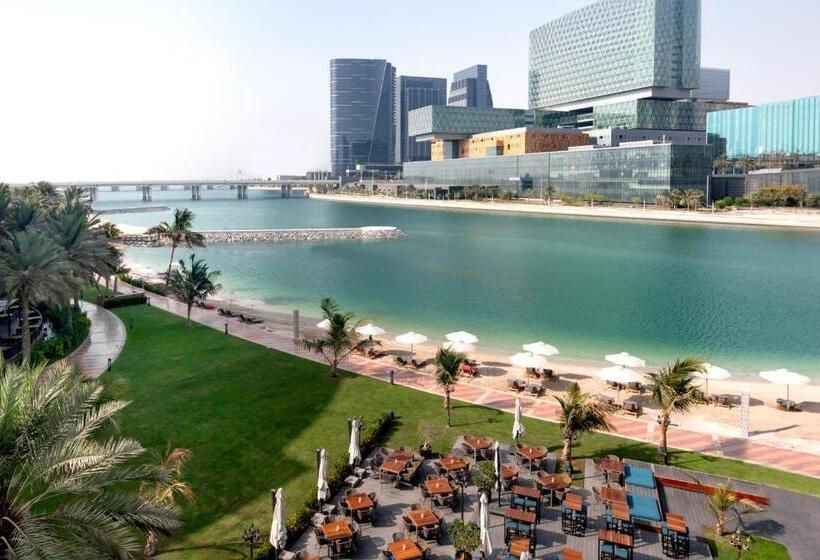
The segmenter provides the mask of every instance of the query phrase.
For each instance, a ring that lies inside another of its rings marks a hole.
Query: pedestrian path
[[[102,374],[108,367],[108,359],[115,360],[120,353],[126,341],[126,328],[118,317],[109,311],[99,306],[86,302],[80,302],[81,308],[87,315],[91,322],[90,332],[87,340],[67,358],[69,362],[75,364],[81,368],[87,378],[95,378]]]
[[[744,461],[803,475],[820,478],[820,455],[775,447],[741,438],[726,437],[708,433],[697,432],[673,426],[668,430],[668,445],[673,448]],[[294,344],[291,333],[271,330],[263,325],[250,325],[242,323],[238,319],[222,317],[215,311],[194,308],[191,313],[192,320],[220,331],[224,330],[226,325],[231,335],[284,352],[318,362],[323,362],[320,357]],[[524,408],[524,416],[549,422],[558,422],[559,405],[551,401],[475,385],[467,381],[458,384],[452,397],[465,402],[513,413],[516,398],[520,398]],[[394,383],[437,395],[443,395],[432,374],[398,367],[385,362],[352,355],[344,365],[344,369],[389,383],[392,370]],[[641,442],[658,444],[660,429],[654,429],[653,420],[619,416],[611,418],[618,436]],[[148,293],[151,305],[183,317],[187,316],[185,305],[175,300]],[[121,284],[121,291],[128,293],[141,291],[130,286]]]

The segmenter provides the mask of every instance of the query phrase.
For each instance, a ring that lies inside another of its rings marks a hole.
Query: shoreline
[[[712,212],[604,206],[595,207],[554,205],[520,202],[495,202],[459,200],[433,200],[338,194],[311,194],[310,199],[330,201],[442,210],[454,210],[512,214],[537,215],[569,218],[643,222],[684,225],[708,225],[796,229],[820,232],[820,212],[803,210],[794,212],[787,209],[749,209],[719,212]]]

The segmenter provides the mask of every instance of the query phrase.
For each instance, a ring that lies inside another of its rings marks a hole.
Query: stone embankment
[[[383,226],[368,226],[356,228],[285,229],[232,230],[198,231],[204,236],[206,244],[262,243],[309,242],[332,241],[374,241],[398,239],[405,235],[399,228]],[[146,234],[122,236],[121,241],[124,245],[131,246],[154,247],[162,246],[166,244],[164,240],[155,235]]]
[[[96,213],[99,215],[126,214],[144,213],[163,212],[172,210],[166,206],[151,206],[149,207],[141,207],[119,208],[98,210]]]

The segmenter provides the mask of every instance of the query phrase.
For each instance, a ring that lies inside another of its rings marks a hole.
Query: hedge
[[[145,304],[147,301],[147,296],[143,293],[139,293],[135,294],[130,294],[108,297],[100,296],[98,299],[98,304],[107,309],[117,308]]]
[[[117,277],[123,281],[133,286],[141,288],[148,292],[163,296],[167,296],[167,291],[163,283],[157,283],[147,282],[140,278],[130,276],[122,274]]]
[[[44,318],[50,322],[54,330],[54,334],[50,338],[37,341],[32,347],[32,362],[36,363],[40,361],[53,362],[65,358],[84,342],[89,333],[91,325],[90,319],[79,309],[72,306],[66,308],[50,307],[41,308]],[[72,312],[73,327],[68,329],[68,311]]]

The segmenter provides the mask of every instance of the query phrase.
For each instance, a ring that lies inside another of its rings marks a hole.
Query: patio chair
[[[405,533],[401,532],[394,532],[392,535],[392,540],[395,544],[395,542],[399,542],[406,539]],[[403,522],[407,518],[403,517],[402,517]]]
[[[438,525],[433,525],[431,526],[424,526],[419,529],[419,542],[430,541],[438,541],[439,535],[439,529]]]
[[[330,558],[343,558],[351,556],[355,550],[353,539],[340,539],[331,542],[330,551]]]
[[[384,447],[380,447],[379,449],[379,453],[385,457],[389,456],[395,450],[388,448]]]
[[[422,555],[422,559],[427,559],[430,553],[430,548],[426,540],[418,540],[416,544],[418,544],[417,545],[421,551]]]

